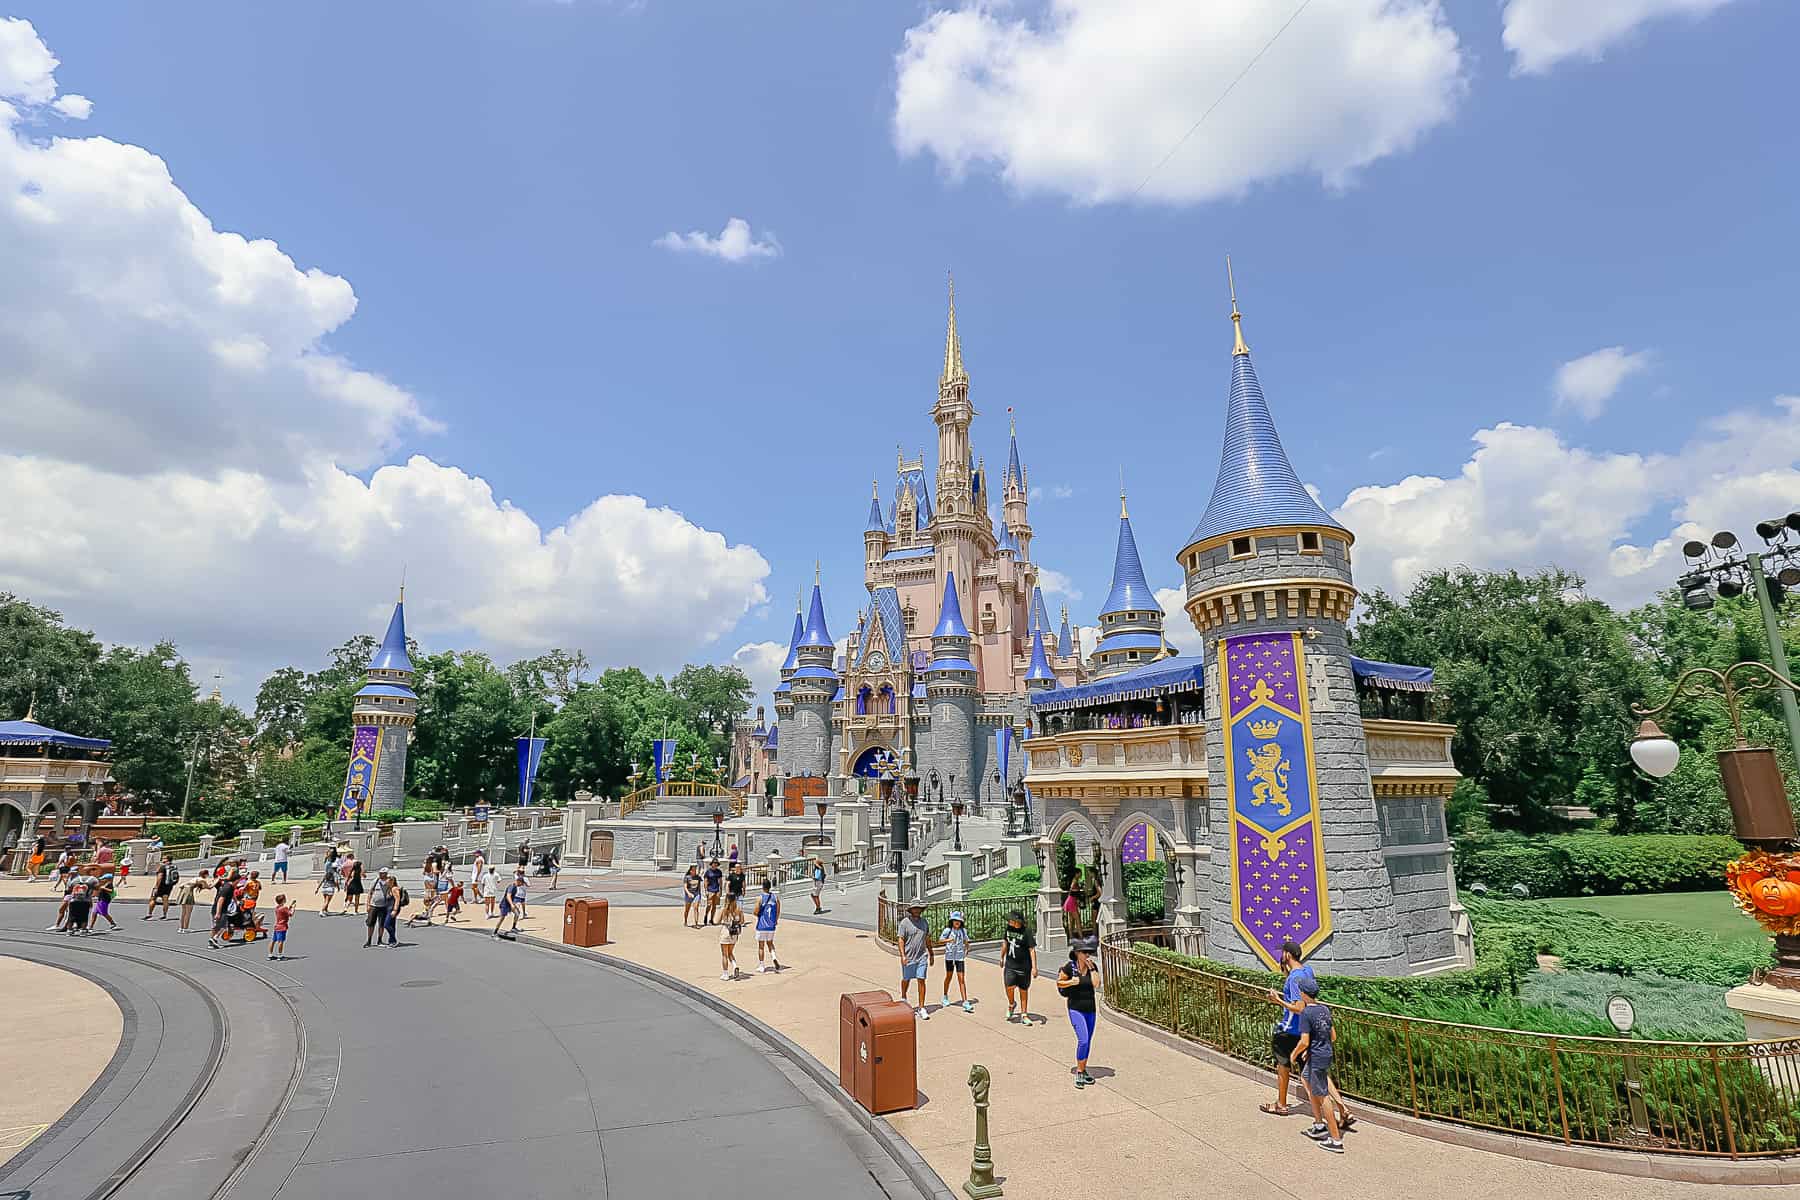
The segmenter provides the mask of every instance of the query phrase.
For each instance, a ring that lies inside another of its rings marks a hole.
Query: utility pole
[[[201,731],[194,731],[193,740],[190,750],[189,761],[180,819],[184,822],[188,821],[194,771],[197,759],[199,741],[202,735]]]

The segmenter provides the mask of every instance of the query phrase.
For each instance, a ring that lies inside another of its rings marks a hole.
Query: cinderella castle
[[[1031,691],[1077,685],[1091,677],[1064,610],[1053,630],[1034,559],[1028,476],[1013,427],[998,489],[970,443],[975,410],[959,337],[952,283],[942,369],[931,415],[938,431],[935,475],[927,476],[924,459],[898,455],[891,499],[884,508],[877,480],[863,534],[868,601],[841,657],[827,624],[821,585],[815,580],[809,604],[795,614],[790,647],[774,697],[779,726],[762,732],[766,749],[776,750],[789,811],[810,797],[843,793],[854,779],[889,773],[926,799],[997,804],[1024,768],[1020,755],[1006,751],[1026,726]]]

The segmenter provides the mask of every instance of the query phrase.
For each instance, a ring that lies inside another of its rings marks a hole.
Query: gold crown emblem
[[[1273,739],[1280,731],[1282,724],[1280,720],[1265,719],[1265,720],[1251,722],[1248,727],[1254,736],[1261,739]]]

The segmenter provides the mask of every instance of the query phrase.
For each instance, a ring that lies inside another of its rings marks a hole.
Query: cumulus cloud
[[[1074,585],[1073,579],[1064,573],[1051,568],[1040,566],[1038,578],[1040,587],[1046,594],[1060,597],[1063,602],[1072,603],[1080,601],[1083,597],[1082,591]]]
[[[781,247],[773,235],[767,233],[760,239],[753,235],[750,225],[743,218],[731,217],[717,236],[696,230],[683,235],[672,231],[655,240],[654,245],[680,253],[692,253],[714,257],[733,263],[779,256]]]
[[[1650,368],[1653,356],[1650,351],[1628,352],[1620,345],[1600,349],[1560,365],[1553,378],[1552,391],[1558,406],[1572,409],[1585,419],[1592,420],[1603,414],[1607,404],[1627,379]]]
[[[247,690],[270,665],[317,662],[323,649],[359,632],[379,632],[403,563],[408,569],[411,630],[427,646],[474,646],[516,656],[559,645],[586,650],[594,660],[671,668],[725,634],[764,594],[768,565],[759,553],[636,496],[603,495],[561,523],[545,528],[479,478],[421,455],[387,463],[390,445],[435,428],[410,392],[322,348],[321,339],[351,317],[357,301],[347,280],[296,264],[272,242],[220,231],[177,188],[163,162],[145,150],[98,137],[32,140],[16,107],[0,107],[0,238],[8,263],[0,278],[0,588],[52,605],[109,640],[143,643],[170,636],[198,661],[237,663],[229,683]],[[36,107],[55,103],[54,58],[24,21],[0,21],[0,94]]]
[[[60,114],[73,120],[84,120],[91,116],[93,109],[92,100],[78,94],[70,93],[59,96],[52,104],[52,108]]]
[[[774,720],[772,693],[780,680],[779,670],[787,655],[786,642],[761,641],[742,644],[732,655],[731,664],[743,670],[752,683],[757,704],[768,706],[767,719]]]
[[[1507,0],[1502,15],[1502,43],[1513,56],[1515,74],[1542,73],[1568,58],[1599,60],[1607,49],[1623,41],[1645,25],[1672,17],[1684,17],[1695,22],[1727,4],[1728,0]]]
[[[897,61],[894,137],[903,155],[932,155],[952,176],[989,168],[1020,192],[1050,192],[1090,204],[1132,198],[1147,176],[1143,198],[1185,204],[1239,194],[1255,185],[1291,176],[1315,176],[1331,187],[1344,186],[1361,167],[1409,149],[1424,133],[1450,119],[1465,88],[1464,54],[1437,0],[1346,0],[1310,6],[1270,45],[1294,9],[1252,0],[1055,0],[1026,14],[1004,4],[965,0],[956,8],[932,13],[906,33]],[[1191,137],[1186,134],[1215,102],[1219,107]]]
[[[1677,453],[1648,455],[1592,450],[1572,445],[1550,429],[1504,423],[1475,433],[1476,450],[1456,476],[1412,476],[1393,484],[1355,488],[1333,514],[1357,534],[1356,567],[1358,586],[1402,591],[1428,570],[1459,564],[1485,569],[1563,567],[1586,577],[1590,594],[1620,604],[1641,603],[1674,579],[1682,541],[1728,527],[1745,535],[1755,522],[1791,507],[1800,490],[1800,396],[1782,396],[1767,406],[1737,410],[1708,423]],[[1645,543],[1635,535],[1644,528],[1668,530]]]

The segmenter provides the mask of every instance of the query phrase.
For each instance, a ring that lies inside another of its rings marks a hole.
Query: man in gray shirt
[[[897,932],[901,947],[902,973],[900,997],[904,1002],[909,981],[917,981],[919,1002],[914,1011],[919,1018],[929,1020],[929,1014],[925,1006],[926,979],[935,957],[929,926],[923,916],[923,905],[915,901],[907,905],[907,915],[898,923]]]
[[[381,868],[368,894],[367,933],[365,939],[365,948],[381,940],[381,935],[385,932],[388,946],[397,946],[394,915],[395,892],[397,885],[387,868]]]

